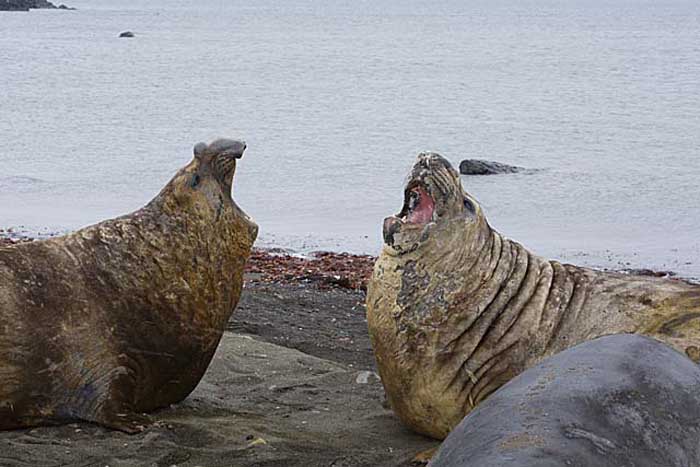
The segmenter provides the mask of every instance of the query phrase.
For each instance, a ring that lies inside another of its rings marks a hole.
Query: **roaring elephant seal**
[[[463,190],[458,174],[448,161],[433,152],[419,155],[405,190],[405,201],[402,213],[384,220],[384,246],[368,286],[367,318],[375,356],[389,402],[400,418],[415,430],[441,440],[473,408],[504,383],[546,357],[584,341],[609,333],[644,333],[655,337],[696,359],[700,356],[700,287],[677,281],[602,272],[559,263],[536,256],[519,244],[504,237],[490,227],[477,201]]]
[[[447,437],[430,464],[434,467],[561,467],[615,467],[624,466],[647,467],[683,467],[700,465],[700,390],[700,367],[686,357],[660,342],[644,336],[626,334],[603,337],[576,346],[547,359],[510,381],[465,418]]]
[[[244,142],[222,139],[208,145],[200,143],[194,147],[194,159],[178,173],[147,206],[131,214],[81,229],[67,236],[0,248],[0,429],[10,429],[75,420],[87,421],[127,432],[141,431],[149,421],[144,413],[183,400],[195,388],[210,363],[227,322],[241,295],[243,268],[257,234],[257,226],[230,198],[236,162],[245,150]]]

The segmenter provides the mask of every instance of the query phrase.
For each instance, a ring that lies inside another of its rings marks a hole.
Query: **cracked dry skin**
[[[432,152],[419,155],[406,187],[403,211],[384,220],[384,246],[368,286],[367,307],[368,325],[378,367],[392,408],[407,425],[419,432],[442,440],[472,409],[507,381],[543,359],[574,345],[610,333],[641,333],[656,337],[696,360],[700,355],[700,287],[679,281],[596,271],[541,258],[490,228],[479,203],[462,188],[459,175],[446,159]]]
[[[208,366],[241,293],[243,268],[257,234],[257,226],[231,199],[231,186],[236,165],[246,146],[240,141],[221,139],[209,145],[198,143],[193,160],[177,174],[149,204],[132,214],[96,224],[63,237],[0,248],[0,429],[11,429],[76,420],[87,421],[128,432],[140,431],[150,421],[143,413],[183,400],[195,388]]]

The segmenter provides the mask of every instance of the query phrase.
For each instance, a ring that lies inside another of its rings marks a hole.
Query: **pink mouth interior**
[[[432,220],[435,204],[432,198],[424,188],[419,186],[412,189],[411,191],[417,194],[419,198],[413,209],[409,209],[407,217],[407,222],[418,224],[426,224]]]

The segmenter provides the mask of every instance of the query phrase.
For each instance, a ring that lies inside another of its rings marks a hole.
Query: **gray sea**
[[[139,208],[154,196],[179,167],[190,161],[193,143],[221,136],[244,138],[249,148],[237,172],[233,196],[261,226],[260,246],[276,245],[300,252],[323,249],[378,253],[382,218],[400,209],[404,179],[418,151],[435,149],[457,164],[463,158],[482,158],[538,169],[535,173],[484,177],[463,177],[464,186],[481,201],[493,227],[544,255],[594,267],[671,269],[685,276],[700,277],[700,3],[696,0],[465,1],[369,0],[286,1],[258,0],[64,0],[78,11],[0,12],[0,224],[30,234],[67,231]],[[126,29],[136,33],[133,39],[117,38]]]

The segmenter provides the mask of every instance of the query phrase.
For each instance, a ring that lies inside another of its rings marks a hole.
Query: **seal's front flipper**
[[[694,362],[696,363],[700,363],[700,348],[692,345],[685,348],[685,352],[688,357]]]
[[[110,429],[121,431],[128,434],[135,434],[143,432],[153,424],[153,419],[146,414],[126,413],[118,413],[101,417],[97,420],[92,420],[93,422]]]
[[[428,464],[437,451],[440,446],[439,444],[431,448],[421,451],[414,456],[411,461],[412,465],[424,465]]]

